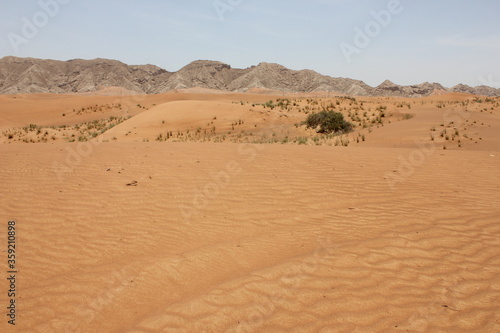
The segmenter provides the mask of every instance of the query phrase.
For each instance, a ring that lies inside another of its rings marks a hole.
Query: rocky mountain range
[[[93,92],[108,87],[120,87],[137,92],[151,94],[161,93],[176,89],[183,89],[196,87],[237,92],[245,92],[253,88],[265,89],[288,92],[326,92],[362,96],[390,96],[419,97],[446,92],[458,92],[489,96],[500,96],[500,89],[484,86],[472,87],[461,84],[451,88],[446,88],[437,83],[425,83],[408,86],[400,86],[388,80],[376,87],[372,87],[359,80],[326,76],[310,70],[292,70],[277,64],[264,63],[244,69],[236,69],[224,63],[213,61],[195,61],[175,72],[170,72],[153,65],[128,65],[119,61],[105,59],[83,60],[79,59],[62,61],[12,57],[0,58],[0,94],[51,93],[72,93]]]

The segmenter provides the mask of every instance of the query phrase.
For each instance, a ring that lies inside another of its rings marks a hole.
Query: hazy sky
[[[263,62],[279,63],[292,69],[312,69],[326,75],[359,79],[376,86],[387,79],[399,84],[412,84],[426,81],[439,82],[449,87],[461,83],[477,86],[484,83],[500,87],[500,0],[233,0],[21,0],[0,0],[0,57],[10,55],[63,60],[103,58],[117,59],[128,64],[154,64],[170,71],[175,71],[192,61],[201,59],[218,60],[237,68],[245,68]]]

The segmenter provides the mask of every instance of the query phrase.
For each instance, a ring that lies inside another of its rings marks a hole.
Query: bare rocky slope
[[[235,69],[224,63],[213,61],[195,61],[175,72],[170,72],[153,65],[128,65],[119,61],[105,59],[83,60],[79,59],[64,61],[11,57],[0,58],[0,94],[49,93],[70,93],[98,91],[106,87],[122,87],[126,89],[149,94],[162,93],[170,90],[196,87],[241,92],[254,88],[260,88],[288,92],[311,92],[326,91],[334,93],[364,96],[392,96],[415,97],[429,96],[437,92],[459,92],[490,96],[500,96],[500,89],[485,86],[471,87],[461,84],[451,88],[446,88],[437,83],[425,83],[408,86],[401,86],[387,81],[376,87],[372,87],[359,80],[329,77],[310,70],[295,71],[277,64],[264,63],[244,69]]]

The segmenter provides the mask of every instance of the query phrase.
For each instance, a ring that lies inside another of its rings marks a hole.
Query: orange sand
[[[496,332],[500,331],[500,164],[499,107],[489,113],[472,110],[468,118],[455,118],[457,125],[477,134],[461,148],[429,139],[430,126],[440,126],[446,111],[420,102],[432,99],[411,100],[414,119],[391,122],[366,134],[367,140],[347,147],[300,145],[193,142],[154,142],[161,119],[181,129],[213,117],[215,111],[221,124],[243,118],[247,125],[260,121],[258,129],[267,131],[293,125],[300,115],[289,115],[294,119],[280,123],[278,113],[269,112],[267,119],[232,101],[265,102],[270,96],[251,95],[171,93],[128,100],[131,118],[101,136],[104,140],[116,136],[116,141],[29,143],[0,144],[0,231],[4,234],[9,220],[16,220],[18,242],[17,327],[6,325],[7,284],[2,272],[0,330],[4,332]],[[73,96],[25,95],[21,96],[0,96],[0,130],[35,123],[48,126],[104,116],[97,113],[61,118],[62,112],[87,105],[114,103],[116,96]],[[1,237],[2,271],[6,269],[6,237]],[[467,99],[471,96],[434,96],[435,101]]]

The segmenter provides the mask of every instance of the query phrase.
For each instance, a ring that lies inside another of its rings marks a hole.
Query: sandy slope
[[[51,126],[77,123],[101,118],[108,115],[133,116],[158,104],[174,101],[193,100],[214,101],[212,100],[237,101],[243,98],[247,101],[254,101],[263,102],[269,99],[269,96],[229,93],[210,94],[202,93],[179,93],[173,92],[155,95],[133,95],[125,92],[121,95],[108,95],[109,92],[116,92],[116,89],[108,89],[103,91],[98,95],[77,94],[71,95],[37,94],[19,95],[0,95],[0,130],[32,124]],[[85,113],[81,115],[74,114],[73,110],[95,106],[115,105],[121,103],[122,109],[117,108],[105,114],[101,112],[91,113]]]
[[[410,149],[315,147],[266,145],[125,143],[101,143],[77,165],[66,149],[79,149],[78,144],[37,145],[36,151],[28,145],[1,145],[1,211],[3,229],[8,218],[19,221],[20,302],[18,331],[27,332],[200,332],[293,331],[299,332],[406,331],[474,331],[493,332],[499,329],[499,184],[499,153],[435,151],[412,174],[390,187],[385,176],[399,167],[398,157],[412,154]],[[66,159],[76,167],[58,177],[53,168],[53,161],[64,163]],[[125,186],[135,180],[139,186]]]
[[[214,126],[217,132],[230,129],[230,123],[237,122],[241,119],[249,121],[262,120],[262,115],[258,112],[249,112],[247,105],[243,106],[227,101],[174,101],[161,104],[148,112],[143,112],[132,119],[119,125],[103,134],[103,140],[115,137],[122,141],[141,141],[145,139],[153,141],[158,134],[169,130],[176,132],[190,130],[195,131],[196,128],[209,128]]]
[[[121,138],[116,142],[96,142],[36,144],[0,144],[0,230],[5,233],[8,219],[18,221],[18,315],[15,329],[0,320],[0,332],[496,332],[500,330],[500,190],[500,157],[498,112],[470,111],[465,122],[457,124],[478,135],[461,149],[442,149],[441,142],[426,140],[430,128],[444,121],[446,111],[434,107],[411,108],[416,118],[389,124],[374,130],[365,142],[347,147],[322,146],[136,142],[128,132],[140,128],[137,138],[157,131],[161,119],[189,126],[217,110],[219,119],[245,116],[249,123],[258,119],[237,103],[234,95],[215,94],[209,95],[171,93],[141,103],[149,109],[109,131]],[[6,278],[1,274],[0,308],[6,308]],[[20,125],[29,120],[27,113],[11,114]],[[44,120],[49,124],[60,118],[58,109]],[[72,96],[80,103],[92,103],[83,96]],[[1,237],[0,248],[5,257],[6,239]],[[247,95],[247,100],[258,101],[262,96]]]
[[[444,108],[435,108],[441,101],[450,102],[458,102],[470,100],[472,95],[455,93],[439,96],[435,96],[418,99],[393,99],[394,101],[411,103],[413,108],[404,111],[413,114],[415,118],[391,124],[387,124],[370,134],[367,141],[360,144],[364,146],[377,147],[410,148],[419,147],[418,143],[431,143],[440,148],[446,145],[448,149],[458,149],[456,141],[446,141],[439,137],[439,132],[446,126],[449,133],[453,133],[455,129],[459,131],[462,144],[461,150],[486,151],[500,149],[500,144],[497,133],[500,128],[500,110],[497,106],[492,112],[480,112],[481,104],[465,107],[459,104],[448,106]],[[430,135],[435,136],[435,141],[430,141]],[[435,128],[435,133],[429,130]],[[463,138],[464,134],[469,138]]]

